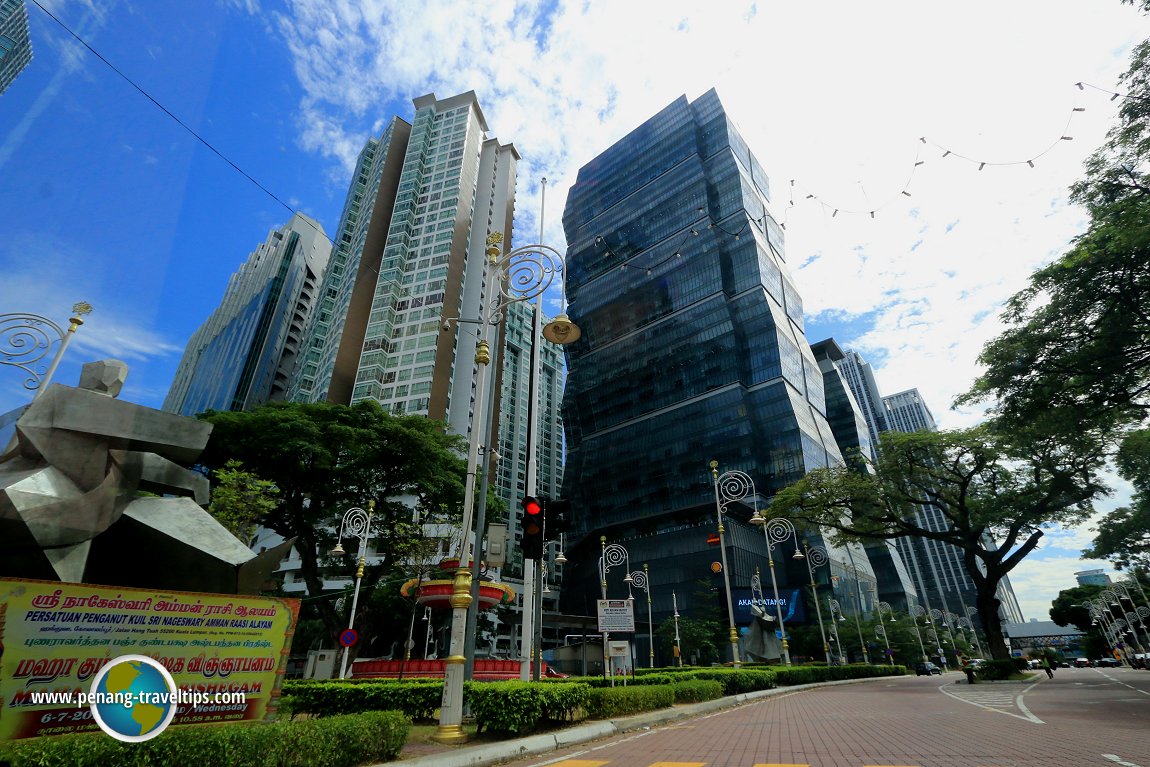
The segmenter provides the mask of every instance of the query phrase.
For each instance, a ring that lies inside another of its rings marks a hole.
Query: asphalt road
[[[816,688],[763,699],[717,713],[506,763],[515,767],[546,765],[553,767],[1035,767],[1150,767],[1150,671],[1091,669],[1058,669],[1051,680],[1040,674],[1032,682],[966,684],[962,675],[886,679],[860,684]]]

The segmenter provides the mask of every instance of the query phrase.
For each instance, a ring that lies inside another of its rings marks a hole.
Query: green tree
[[[1105,587],[1097,585],[1085,585],[1062,590],[1053,601],[1049,614],[1052,621],[1061,626],[1073,626],[1084,633],[1083,650],[1089,658],[1097,658],[1110,655],[1110,644],[1092,618],[1084,604],[1088,600],[1095,599]]]
[[[229,460],[238,460],[253,473],[279,489],[279,503],[258,521],[294,543],[302,564],[300,572],[310,596],[323,594],[323,571],[333,564],[337,573],[354,573],[357,544],[350,546],[342,561],[332,562],[325,553],[333,547],[343,514],[351,507],[375,502],[371,548],[379,563],[366,569],[361,587],[368,595],[375,584],[409,559],[423,541],[421,522],[450,519],[461,504],[464,484],[463,439],[447,434],[444,424],[419,416],[396,417],[388,414],[374,401],[347,406],[325,403],[271,403],[247,412],[207,412],[198,417],[213,424],[213,431],[200,461],[211,470],[226,466]],[[346,599],[343,613],[336,612],[334,599],[317,599],[314,608],[333,639],[345,625],[352,599]]]
[[[267,516],[278,504],[278,490],[273,482],[261,479],[251,472],[243,470],[241,461],[230,460],[222,467],[212,472],[213,487],[208,512],[230,532],[247,545],[255,532],[257,522]]]
[[[836,541],[920,537],[950,544],[960,550],[966,571],[976,587],[976,606],[993,656],[1007,658],[995,592],[1004,577],[1037,547],[1046,525],[1079,523],[1091,513],[1090,500],[1105,490],[1096,478],[1103,459],[1082,451],[1066,451],[1053,441],[1028,440],[1029,444],[1017,445],[987,427],[947,432],[882,433],[880,457],[869,474],[842,467],[815,470],[774,496],[768,514],[789,517],[833,531]],[[942,524],[927,519],[934,515]]]
[[[1096,527],[1097,534],[1090,548],[1083,552],[1084,556],[1109,560],[1119,569],[1145,569],[1150,566],[1150,429],[1139,429],[1127,434],[1114,460],[1119,474],[1134,486],[1131,505],[1119,507],[1105,516]]]

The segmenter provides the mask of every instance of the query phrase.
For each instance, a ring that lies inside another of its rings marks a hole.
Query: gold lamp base
[[[468,736],[463,730],[462,725],[456,724],[454,725],[442,725],[438,726],[436,732],[430,738],[436,742],[447,745],[456,745],[464,743],[468,740]]]

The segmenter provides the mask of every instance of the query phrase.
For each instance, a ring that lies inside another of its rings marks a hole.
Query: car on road
[[[1121,662],[1113,658],[1102,658],[1094,662],[1095,667],[1117,667],[1121,665]]]
[[[942,673],[941,669],[935,664],[931,662],[919,662],[916,666],[916,675],[941,675]]]
[[[1091,662],[1086,658],[1080,657],[1075,659],[1074,663],[1074,667],[1079,668],[1085,668],[1091,666]]]

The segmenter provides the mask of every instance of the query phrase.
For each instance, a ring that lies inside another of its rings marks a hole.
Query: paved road
[[[807,690],[764,699],[718,713],[513,762],[512,766],[594,767],[1150,767],[1150,672],[1125,669],[1059,669],[1052,680],[1042,675],[1030,684],[966,684],[956,675],[895,679]]]

